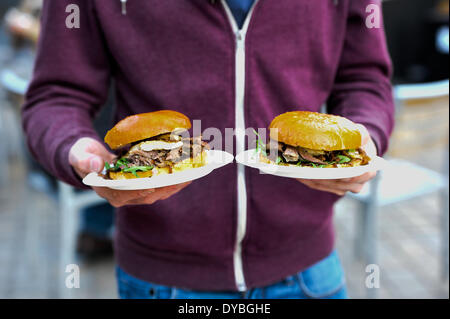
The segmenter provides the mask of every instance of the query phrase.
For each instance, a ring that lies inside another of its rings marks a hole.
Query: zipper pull
[[[121,1],[122,9],[122,15],[126,15],[127,13],[127,7],[126,9],[127,0],[119,0]]]
[[[243,46],[243,39],[242,35],[240,31],[239,31],[237,32],[236,33],[236,40],[238,48],[242,48]]]

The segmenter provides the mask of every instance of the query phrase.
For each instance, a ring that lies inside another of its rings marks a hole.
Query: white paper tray
[[[118,190],[136,190],[156,188],[179,184],[201,178],[209,174],[214,170],[226,165],[232,162],[235,157],[231,154],[223,151],[213,150],[209,150],[207,153],[207,163],[204,167],[195,168],[171,174],[164,174],[152,177],[121,180],[111,180],[105,179],[96,173],[91,173],[83,179],[83,183],[89,186],[101,187],[105,187]]]
[[[377,156],[373,158],[368,165],[355,167],[333,168],[318,168],[308,167],[286,166],[260,162],[258,153],[253,149],[241,153],[236,156],[236,161],[239,163],[252,168],[259,169],[261,173],[269,174],[283,177],[309,179],[338,179],[355,177],[371,171],[377,171],[383,169],[386,161],[382,158]]]

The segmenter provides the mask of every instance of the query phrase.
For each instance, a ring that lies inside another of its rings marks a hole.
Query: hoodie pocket
[[[330,255],[304,271],[299,273],[298,277],[301,289],[306,296],[310,298],[331,298],[338,295],[341,299],[346,297],[345,288],[345,277],[337,252],[333,251]]]

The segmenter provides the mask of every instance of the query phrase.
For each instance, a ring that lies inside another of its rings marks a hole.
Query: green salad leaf
[[[129,163],[128,159],[125,157],[123,157],[117,161],[115,166],[116,168],[120,168],[120,166],[127,166]]]
[[[109,164],[111,163],[105,162],[105,166],[106,170],[111,171],[116,171],[120,170],[120,167],[123,166],[127,166],[129,163],[128,159],[124,157],[120,159],[113,165]]]
[[[350,162],[352,160],[348,157],[343,155],[338,155],[336,156],[340,159],[339,164],[346,163]]]
[[[257,131],[253,129],[254,134],[257,136],[256,145],[256,151],[257,153],[260,152],[266,156],[267,156],[266,148],[266,144],[264,143],[263,142],[260,136]]]

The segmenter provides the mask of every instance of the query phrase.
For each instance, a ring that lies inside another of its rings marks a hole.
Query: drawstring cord
[[[120,0],[122,7],[122,15],[126,15],[127,14],[126,3],[127,5],[127,0]]]

